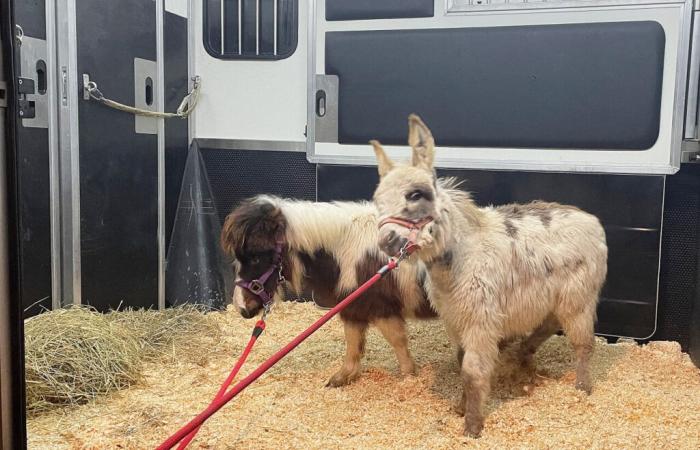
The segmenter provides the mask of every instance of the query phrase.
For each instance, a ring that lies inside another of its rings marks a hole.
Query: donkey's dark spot
[[[514,219],[522,219],[525,214],[522,205],[512,204],[508,204],[510,205],[505,205],[497,207],[496,209],[504,214],[505,218],[513,220]]]
[[[539,219],[545,228],[548,228],[552,220],[552,215],[550,210],[545,208],[532,208],[528,210],[529,214],[533,215]]]
[[[452,264],[453,258],[453,253],[451,250],[447,250],[442,254],[436,257],[429,262],[431,268],[435,266],[435,265],[439,265],[445,268],[449,268]]]
[[[516,239],[518,230],[516,226],[514,225],[510,219],[506,219],[505,221],[504,219],[504,225],[507,233],[509,237]]]

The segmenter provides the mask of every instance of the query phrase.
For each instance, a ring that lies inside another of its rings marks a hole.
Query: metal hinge
[[[18,108],[18,115],[24,119],[28,119],[36,117],[36,113],[35,102],[27,99],[27,94],[35,94],[35,87],[33,79],[19,77],[17,78]]]
[[[682,141],[681,154],[681,163],[700,163],[700,142],[697,140],[691,140],[690,139]]]

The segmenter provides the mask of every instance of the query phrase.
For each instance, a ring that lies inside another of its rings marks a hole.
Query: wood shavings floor
[[[462,437],[462,419],[451,410],[461,391],[455,358],[439,321],[410,323],[410,348],[420,368],[418,376],[399,379],[396,360],[388,344],[374,330],[369,333],[363,376],[352,385],[341,388],[323,387],[340,364],[344,349],[342,326],[335,318],[205,424],[189,449],[467,449],[700,449],[700,372],[675,343],[659,342],[642,347],[629,343],[610,345],[598,341],[593,361],[594,391],[590,397],[575,390],[571,348],[564,337],[552,337],[537,353],[538,373],[533,382],[511,366],[508,351],[503,356],[489,404],[483,437],[476,440]],[[87,405],[58,410],[28,419],[29,448],[37,449],[144,449],[153,448],[207,405],[249,337],[253,322],[242,319],[235,310],[208,315],[223,327],[225,338],[192,354],[168,354],[161,363],[150,365],[143,383]],[[311,304],[281,303],[268,320],[268,327],[241,373],[246,374],[323,313]]]

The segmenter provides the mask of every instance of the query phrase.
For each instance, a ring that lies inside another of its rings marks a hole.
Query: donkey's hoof
[[[359,377],[359,373],[350,373],[343,371],[339,371],[332,376],[327,383],[325,387],[339,387],[347,385],[351,383]]]
[[[592,386],[591,382],[579,381],[577,381],[575,387],[579,390],[584,392],[589,395],[592,393]]]
[[[483,429],[483,420],[476,420],[474,421],[465,421],[464,436],[474,438],[479,438]]]

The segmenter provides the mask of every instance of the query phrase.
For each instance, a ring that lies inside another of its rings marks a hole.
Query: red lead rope
[[[345,308],[384,276],[397,267],[399,260],[407,255],[403,250],[399,259],[392,259],[371,278],[349,295],[281,349],[264,362],[227,392],[216,398],[206,409],[157,447],[157,450],[169,450],[176,444],[187,437],[191,440],[200,426],[210,417],[285,356],[339,312]],[[227,381],[232,380],[236,373],[232,372]],[[221,388],[220,393],[229,385],[225,383]],[[185,441],[180,448],[184,448],[189,441]],[[253,345],[250,341],[246,350]],[[236,366],[242,365],[241,360]]]
[[[250,339],[238,361],[236,363],[229,375],[221,386],[212,403],[221,398],[226,393],[226,389],[228,388],[246,360],[259,336],[261,335],[265,328],[265,323],[263,319],[260,319],[256,324]],[[178,446],[178,450],[184,450],[187,446],[194,438],[199,430],[199,425],[183,439]]]

